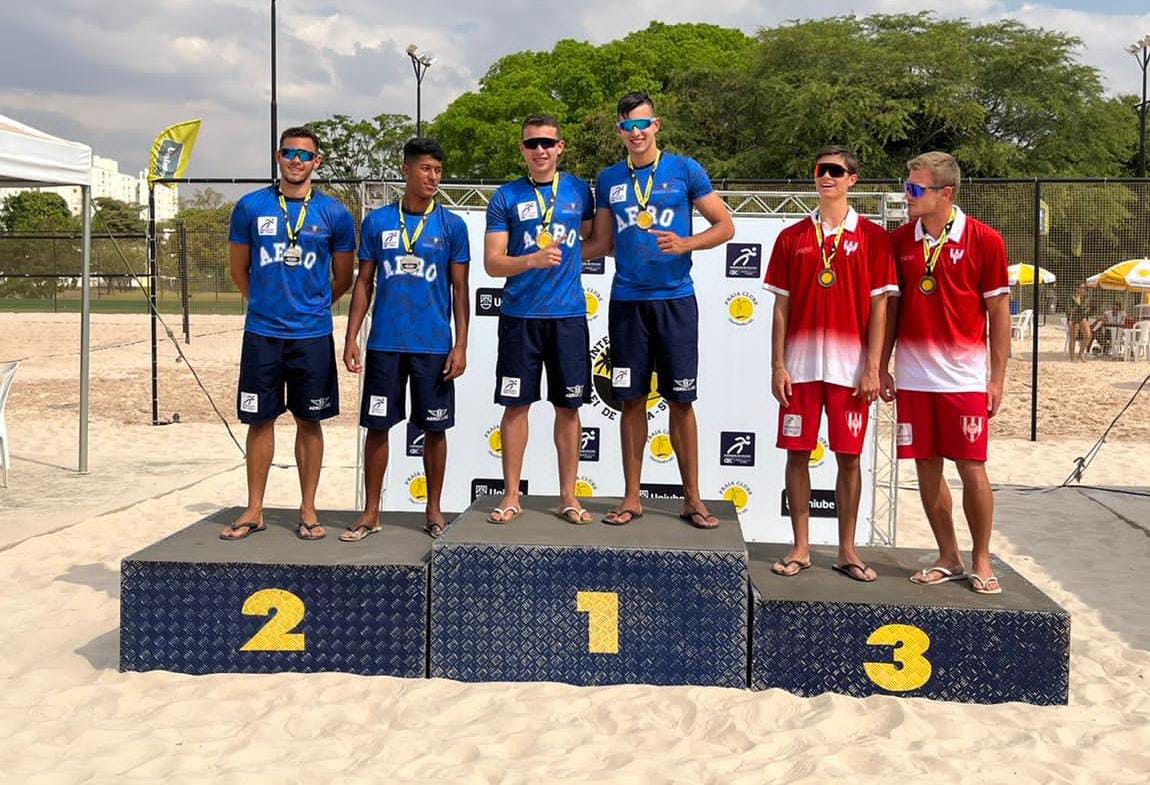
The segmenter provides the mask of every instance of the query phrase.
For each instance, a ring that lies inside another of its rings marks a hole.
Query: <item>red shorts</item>
[[[951,460],[986,461],[988,440],[988,415],[987,394],[982,392],[947,393],[898,390],[897,395],[897,457],[905,459],[926,459],[940,456]]]
[[[856,397],[852,388],[819,381],[793,384],[789,407],[780,406],[779,415],[777,447],[792,451],[813,451],[817,445],[823,407],[827,411],[829,444],[832,452],[853,455],[861,453],[867,429],[869,408],[861,396]]]

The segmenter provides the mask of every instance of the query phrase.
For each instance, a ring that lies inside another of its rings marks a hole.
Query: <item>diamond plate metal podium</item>
[[[296,510],[266,510],[266,530],[238,542],[220,541],[217,533],[239,515],[240,508],[226,509],[124,559],[122,563],[120,666],[123,671],[167,670],[193,674],[232,672],[331,671],[411,677],[425,677],[428,568],[431,540],[421,529],[425,519],[421,513],[388,513],[382,531],[358,543],[340,543],[337,535],[356,517],[354,512],[320,512],[328,534],[321,542],[306,542],[295,537]]]
[[[751,687],[758,690],[777,687],[805,697],[831,691],[859,697],[877,694],[912,696],[973,703],[1024,702],[1043,705],[1068,703],[1070,616],[1063,609],[995,556],[993,565],[1004,591],[999,595],[976,595],[964,580],[926,587],[913,585],[907,578],[914,572],[933,563],[937,553],[925,549],[860,548],[860,557],[878,572],[879,580],[869,584],[853,581],[831,570],[837,554],[834,548],[816,547],[812,556],[813,567],[790,579],[770,573],[770,564],[789,550],[788,544],[749,544],[753,612]]]
[[[645,501],[645,516],[623,527],[606,526],[598,521],[618,500],[603,498],[582,500],[596,522],[581,527],[567,523],[554,516],[556,497],[523,497],[524,513],[510,523],[495,526],[484,519],[497,497],[484,497],[475,503],[434,546],[432,562],[430,675],[466,681],[557,681],[580,685],[635,683],[727,686],[745,688],[747,671],[747,590],[746,551],[732,504],[708,500],[708,508],[722,520],[718,530],[696,530],[678,517],[681,501]]]

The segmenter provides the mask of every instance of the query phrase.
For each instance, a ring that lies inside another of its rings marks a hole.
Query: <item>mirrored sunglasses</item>
[[[282,148],[279,152],[282,158],[288,161],[299,160],[305,163],[312,161],[318,154],[307,149],[293,148]]]
[[[904,188],[905,193],[913,198],[922,198],[927,191],[940,191],[949,186],[924,186],[911,182],[906,182]]]
[[[634,119],[628,119],[620,121],[617,126],[621,131],[629,133],[635,130],[646,130],[654,124],[657,118],[638,118]]]

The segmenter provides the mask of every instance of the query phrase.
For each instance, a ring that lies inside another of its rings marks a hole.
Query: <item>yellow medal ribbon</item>
[[[648,229],[654,224],[654,220],[646,210],[653,190],[653,186],[661,156],[661,151],[657,151],[645,189],[640,189],[636,169],[629,155],[627,161],[634,192],[640,211],[637,222],[641,229]]]
[[[942,248],[945,245],[957,216],[956,208],[952,208],[949,219],[940,236],[937,243],[932,250],[930,246],[929,237],[925,231],[925,225],[923,228],[923,250],[924,260],[926,267],[926,277],[932,278],[934,269],[941,255]]]
[[[305,196],[295,227],[292,228],[286,200],[282,190],[277,188],[278,201],[284,216],[285,229],[289,240],[289,247],[296,246],[300,231],[304,225],[312,193],[311,187]]]
[[[533,179],[531,181],[540,210],[542,228],[538,238],[538,244],[540,248],[546,248],[554,241],[550,229],[557,197],[560,180],[560,173],[556,171],[551,185],[552,191],[550,205],[546,203],[541,192]]]
[[[432,213],[436,206],[433,199],[429,204],[420,220],[414,235],[409,238],[403,208],[401,202],[397,202],[399,213],[399,220],[401,227],[401,238],[404,245],[405,252],[409,255],[414,255],[414,246],[420,237],[425,227],[428,216]]]
[[[837,255],[845,228],[846,218],[840,223],[836,232],[833,245],[831,252],[828,257],[825,246],[825,237],[823,233],[821,213],[818,213],[814,222],[815,226],[816,237],[819,247],[820,253],[825,271],[831,270],[833,261]],[[833,283],[833,273],[831,279]]]

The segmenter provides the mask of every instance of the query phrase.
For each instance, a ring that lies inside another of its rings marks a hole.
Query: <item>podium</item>
[[[876,694],[908,696],[977,703],[1024,702],[1043,705],[1068,703],[1070,619],[1065,611],[995,556],[992,564],[1004,592],[999,595],[976,595],[965,580],[933,586],[918,586],[907,580],[912,573],[932,565],[937,555],[933,550],[862,548],[859,556],[879,574],[873,583],[856,582],[830,569],[837,555],[834,547],[814,547],[811,568],[791,578],[770,573],[771,562],[789,551],[789,544],[749,544],[753,613],[751,689],[781,688],[804,697],[830,691],[860,697]]]
[[[425,519],[420,513],[388,513],[383,531],[357,543],[340,542],[337,535],[357,517],[354,512],[322,512],[319,517],[329,534],[317,543],[296,538],[297,510],[266,510],[264,518],[267,529],[236,542],[219,540],[219,531],[238,517],[242,508],[230,508],[217,513],[123,559],[121,567],[121,671],[166,670],[194,674],[231,672],[328,671],[419,677],[426,675],[427,579],[431,540],[421,529]]]
[[[745,687],[747,659],[746,551],[732,504],[708,500],[708,508],[722,520],[718,530],[697,530],[678,517],[681,501],[645,501],[644,516],[618,528],[598,522],[618,501],[610,498],[581,500],[594,517],[592,525],[573,525],[556,517],[557,497],[524,497],[522,515],[504,525],[486,523],[486,516],[498,497],[481,498],[434,545],[431,582],[430,675],[466,681],[557,681],[580,685],[636,683]]]

